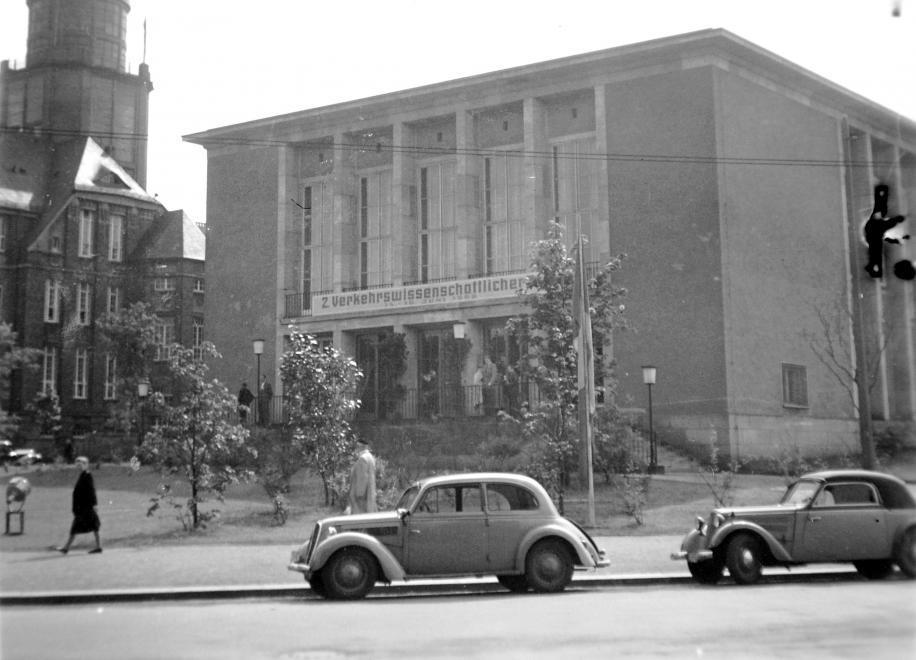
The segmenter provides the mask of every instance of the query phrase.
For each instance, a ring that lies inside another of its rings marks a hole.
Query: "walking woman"
[[[97,498],[93,478],[89,471],[89,462],[86,456],[78,456],[75,462],[80,473],[72,493],[72,512],[74,516],[69,537],[65,545],[56,549],[63,554],[67,553],[76,535],[92,532],[95,538],[95,546],[88,554],[97,554],[102,552],[99,532],[100,522],[97,512]]]

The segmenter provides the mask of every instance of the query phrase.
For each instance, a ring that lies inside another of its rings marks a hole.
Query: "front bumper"
[[[308,563],[301,561],[302,557],[301,551],[299,549],[292,551],[290,561],[287,567],[290,571],[302,573],[308,578],[311,573],[310,567]]]
[[[686,560],[691,563],[696,563],[713,559],[714,555],[713,551],[708,549],[691,551],[683,550],[671,554],[670,557],[673,560]]]

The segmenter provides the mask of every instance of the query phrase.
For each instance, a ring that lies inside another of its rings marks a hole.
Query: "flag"
[[[577,363],[577,384],[580,407],[582,411],[582,404],[587,402],[587,409],[590,414],[595,414],[594,355],[589,305],[587,281],[582,239],[580,235],[576,249],[575,277],[574,282],[573,303],[574,321],[576,325],[576,333],[575,344],[578,356]]]

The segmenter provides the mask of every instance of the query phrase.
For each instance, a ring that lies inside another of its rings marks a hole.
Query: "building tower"
[[[127,16],[131,8],[127,0],[28,0],[29,18],[26,65],[18,70],[5,60],[0,68],[0,129],[29,129],[38,134],[49,135],[55,141],[65,141],[80,136],[90,136],[124,167],[139,184],[145,187],[147,167],[148,99],[152,87],[147,64],[142,62],[136,75],[128,72],[126,57]]]

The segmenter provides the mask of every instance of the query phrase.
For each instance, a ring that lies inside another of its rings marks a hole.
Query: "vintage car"
[[[394,511],[340,516],[317,521],[308,542],[293,551],[288,569],[303,573],[315,593],[331,599],[355,599],[364,597],[377,582],[466,575],[495,575],[500,583],[512,592],[559,592],[569,584],[574,570],[587,570],[610,565],[603,552],[580,526],[560,515],[544,488],[537,481],[525,476],[503,473],[476,473],[429,477],[413,484],[404,491]]]
[[[696,581],[707,584],[718,583],[725,566],[738,584],[752,584],[759,580],[763,566],[789,566],[819,562],[839,563],[851,561],[861,575],[869,579],[881,579],[888,576],[896,563],[907,577],[916,578],[916,502],[904,482],[888,474],[862,470],[837,470],[806,474],[791,484],[778,504],[769,506],[717,508],[707,518],[697,517],[697,526],[685,536],[679,552],[672,554],[672,559],[686,560],[689,571]]]

